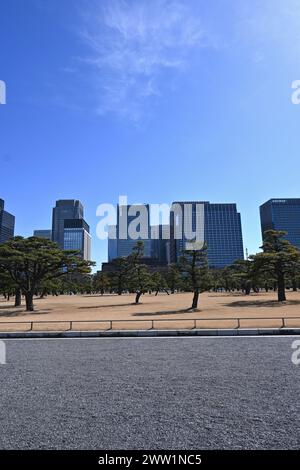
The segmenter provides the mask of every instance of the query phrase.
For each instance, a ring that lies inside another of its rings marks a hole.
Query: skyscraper
[[[3,199],[0,199],[0,243],[2,243],[6,241],[14,236],[15,218],[13,215],[4,210],[4,206],[5,204]]]
[[[89,233],[89,225],[82,219],[64,219],[64,250],[75,250],[79,251],[81,257],[86,260],[91,260],[91,237]]]
[[[271,199],[260,206],[260,213],[262,236],[266,230],[287,231],[286,239],[292,244],[300,249],[300,199],[294,199],[288,198],[286,199]]]
[[[155,225],[151,227],[151,258],[155,259],[159,262],[166,265],[169,263],[170,259],[169,253],[170,243],[170,229],[169,225]]]
[[[64,219],[83,219],[83,207],[79,200],[57,200],[56,205],[53,209],[52,224],[52,240],[58,244],[61,249],[64,249]]]
[[[58,200],[55,207],[53,208],[52,225],[52,241],[56,242],[61,249],[67,249],[78,250],[83,258],[90,261],[91,251],[91,238],[89,232],[89,226],[85,221],[83,217],[84,215],[84,211],[83,206],[79,200]]]
[[[117,258],[118,256],[118,242],[116,236],[116,226],[109,226],[108,229],[108,260],[109,262]]]
[[[236,204],[225,204],[227,203],[214,204],[207,201],[197,201],[185,202],[181,201],[172,203],[182,208],[182,227],[186,222],[190,223],[192,231],[196,231],[197,209],[199,207],[204,209],[204,229],[203,238],[208,250],[208,262],[210,267],[215,268],[222,268],[231,264],[238,259],[244,259],[243,243],[240,213],[237,212]],[[171,238],[171,262],[178,262],[180,257],[182,250],[186,248],[188,240],[184,234],[179,238],[175,239],[176,214],[172,210],[170,216]],[[187,216],[190,220],[185,220],[186,215],[184,209],[184,204],[191,205],[191,211]]]
[[[134,247],[137,243],[137,241],[143,241],[144,245],[144,257],[151,257],[150,221],[150,212],[149,205],[139,204],[141,205],[128,205],[118,206],[117,216],[118,215],[116,230],[117,244],[117,257],[126,257],[130,255]],[[131,229],[138,217],[143,217],[143,221],[141,224],[137,223],[137,229],[140,233],[140,236],[136,239],[131,238]]]

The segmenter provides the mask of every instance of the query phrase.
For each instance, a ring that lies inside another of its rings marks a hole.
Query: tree
[[[241,289],[246,295],[250,295],[251,289],[255,292],[259,292],[259,286],[261,282],[260,276],[255,267],[253,260],[249,259],[245,260],[241,259],[234,262],[229,268],[232,274],[232,279],[236,286]]]
[[[16,307],[21,305],[21,292],[19,288],[16,284],[11,278],[8,273],[2,270],[1,272],[0,270],[0,293],[2,293],[8,301],[10,298],[10,296],[15,295],[15,305]]]
[[[264,238],[262,248],[263,252],[250,257],[254,262],[255,269],[261,273],[267,273],[275,278],[277,282],[278,301],[281,302],[286,300],[286,280],[288,275],[295,275],[295,266],[299,266],[300,254],[299,250],[295,247],[291,245],[289,241],[284,238],[287,233],[283,231],[268,230],[264,234]]]
[[[153,290],[155,290],[156,293],[154,294],[157,296],[159,291],[161,291],[161,290],[167,293],[168,296],[169,294],[169,293],[167,289],[167,285],[166,281],[160,272],[153,272],[151,276],[151,283]]]
[[[25,296],[26,304],[26,311],[34,311],[33,297],[40,289],[43,284],[48,281],[72,272],[90,273],[90,268],[94,263],[87,261],[81,259],[76,251],[64,251],[58,248],[57,244],[49,240],[40,238],[33,237],[25,238],[17,236],[0,245],[0,269],[8,274],[13,281],[21,290]]]
[[[129,282],[130,288],[136,292],[135,304],[138,304],[140,299],[141,295],[148,291],[152,287],[151,280],[151,276],[148,271],[147,266],[141,263],[141,259],[143,255],[144,251],[144,245],[142,241],[138,241],[136,245],[133,249],[132,254],[128,258],[130,269],[130,278]]]
[[[178,289],[183,286],[182,285],[182,281],[179,268],[176,264],[172,264],[168,267],[168,271],[166,277],[167,284],[171,291],[171,294],[174,294],[176,289]]]
[[[191,309],[197,309],[198,303],[200,292],[207,290],[210,286],[212,281],[210,275],[208,266],[207,253],[207,248],[205,245],[202,249],[188,250],[184,250],[180,259],[180,269],[185,279],[187,287],[193,292],[193,299]]]
[[[99,292],[100,290],[101,295],[103,295],[105,291],[109,289],[111,285],[111,282],[109,277],[106,273],[98,271],[93,277],[93,287],[94,291]]]
[[[111,282],[112,288],[116,291],[118,295],[121,295],[124,291],[124,290],[128,289],[128,276],[130,268],[129,262],[128,262],[127,258],[123,258],[121,257],[113,260],[112,263],[114,268],[112,273],[111,276]]]

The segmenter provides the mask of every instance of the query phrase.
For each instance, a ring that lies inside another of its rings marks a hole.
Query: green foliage
[[[105,291],[109,290],[111,286],[111,280],[108,274],[101,272],[97,272],[93,277],[92,283],[92,287],[94,292],[100,292],[102,296],[103,295]]]
[[[112,262],[114,269],[110,277],[110,281],[112,289],[120,295],[126,290],[128,290],[129,286],[129,281],[128,276],[130,269],[130,265],[127,258],[115,258]]]
[[[60,250],[56,244],[49,240],[40,238],[32,237],[27,238],[19,237],[15,237],[0,245],[0,271],[9,275],[10,279],[20,288],[26,299],[26,310],[33,311],[33,296],[38,292],[45,288],[50,281],[70,273],[89,273],[93,263],[81,259],[76,251],[66,251]]]
[[[179,290],[179,289],[183,288],[183,283],[181,275],[179,268],[176,264],[171,264],[168,268],[166,279],[167,284],[170,289],[172,294],[174,294],[175,290]]]
[[[142,241],[138,241],[136,245],[133,250],[132,254],[128,257],[129,267],[129,284],[130,290],[134,290],[136,292],[136,296],[135,303],[139,303],[139,300],[142,294],[146,293],[147,291],[151,290],[152,286],[152,281],[150,273],[148,271],[147,266],[141,263],[141,259],[144,253],[144,246]]]
[[[287,232],[281,231],[268,230],[264,234],[264,239],[262,248],[263,252],[257,254],[250,257],[253,260],[255,269],[257,273],[262,273],[276,279],[278,288],[278,301],[282,301],[286,300],[285,290],[286,288],[286,281],[289,276],[295,277],[298,271],[300,262],[300,253],[298,249],[292,245],[284,238]]]
[[[192,305],[192,309],[197,308],[198,304],[198,300],[200,292],[207,290],[211,287],[212,279],[209,270],[207,256],[207,247],[205,246],[200,250],[184,250],[181,257],[179,266],[183,276],[185,286],[187,290],[190,290],[194,293]]]

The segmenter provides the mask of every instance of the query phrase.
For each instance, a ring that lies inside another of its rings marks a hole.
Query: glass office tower
[[[150,221],[150,210],[149,205],[138,204],[138,205],[118,206],[117,214],[118,216],[116,229],[117,243],[117,257],[128,257],[132,252],[134,247],[137,243],[137,241],[143,241],[144,245],[144,257],[151,257]],[[131,223],[135,224],[134,220],[145,214],[142,226],[137,226],[137,232],[141,231],[141,236],[136,239],[132,239],[130,235],[130,229]]]
[[[155,225],[151,227],[152,240],[151,241],[151,258],[156,259],[161,263],[167,265],[169,262],[169,256],[170,238],[169,240],[170,233],[170,229],[168,225]]]
[[[4,210],[4,206],[5,204],[3,199],[0,199],[0,243],[3,243],[14,236],[15,218],[13,215]]]
[[[53,209],[52,222],[52,241],[56,242],[61,249],[64,249],[64,221],[67,219],[83,219],[84,214],[83,207],[79,200],[57,200],[56,205]]]
[[[188,215],[190,224],[193,231],[197,230],[196,224],[197,216],[197,209],[203,211],[204,221],[204,234],[198,238],[203,238],[208,250],[208,260],[210,268],[222,268],[227,266],[239,259],[244,259],[244,254],[241,221],[241,217],[237,210],[236,204],[225,204],[227,203],[214,204],[207,201],[180,201],[172,203],[182,208],[182,223],[183,227],[185,223],[185,217],[184,204],[191,205],[192,210]],[[179,261],[181,253],[186,247],[188,240],[183,233],[181,238],[175,239],[176,214],[172,210],[170,215],[171,237],[171,262],[175,263]],[[202,226],[199,230],[203,230]]]
[[[109,262],[117,258],[118,256],[118,242],[116,236],[115,237],[116,231],[116,226],[109,226],[108,229],[108,260]]]
[[[89,225],[82,219],[64,219],[64,250],[75,250],[79,252],[81,257],[85,260],[91,260],[91,237],[89,233]]]
[[[293,245],[300,249],[300,199],[293,199],[271,199],[260,206],[260,212],[262,236],[266,230],[287,231],[286,239]]]

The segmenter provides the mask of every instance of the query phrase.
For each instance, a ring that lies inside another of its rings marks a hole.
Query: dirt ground
[[[192,293],[179,293],[172,295],[162,293],[157,296],[147,294],[142,296],[141,304],[134,305],[134,295],[77,295],[53,297],[49,296],[43,299],[34,299],[35,311],[27,314],[23,305],[17,308],[13,306],[13,300],[7,301],[0,296],[0,331],[21,331],[29,329],[33,326],[29,322],[34,322],[33,330],[65,330],[70,328],[69,321],[78,322],[71,325],[74,330],[101,329],[111,328],[116,329],[181,328],[236,328],[240,317],[240,327],[279,327],[283,325],[282,318],[285,317],[285,326],[289,327],[300,326],[300,292],[287,292],[287,301],[283,303],[277,303],[275,293],[263,293],[246,296],[239,293],[211,293],[201,294],[198,311],[188,311],[192,298]],[[58,321],[66,323],[54,323]],[[125,320],[136,320],[130,322]]]

